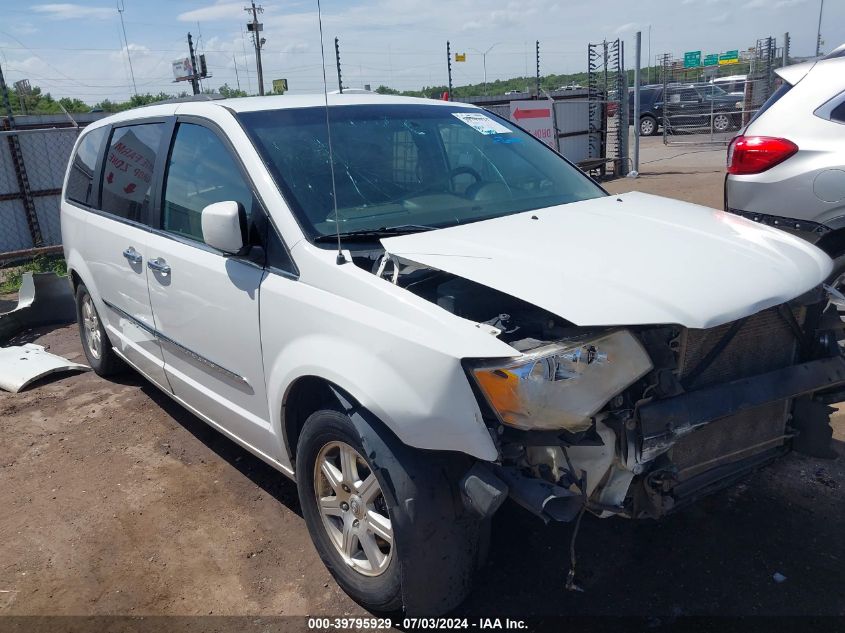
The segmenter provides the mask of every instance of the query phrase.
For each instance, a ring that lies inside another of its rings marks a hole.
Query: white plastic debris
[[[779,584],[782,583],[787,580],[787,577],[782,574],[778,572],[775,572],[772,577],[775,582]]]
[[[72,362],[64,358],[45,351],[43,346],[32,344],[0,348],[0,389],[11,392],[17,393],[33,381],[53,373],[67,371],[86,371],[90,369],[88,366]]]

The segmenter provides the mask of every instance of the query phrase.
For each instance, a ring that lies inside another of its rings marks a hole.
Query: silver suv
[[[832,277],[837,278],[845,271],[845,44],[824,58],[775,70],[783,82],[742,132],[732,140],[728,150],[725,190],[725,206],[727,210],[759,222],[793,232],[816,244],[836,260]]]

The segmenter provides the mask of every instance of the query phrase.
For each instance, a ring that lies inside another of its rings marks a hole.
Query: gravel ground
[[[202,423],[132,372],[106,382],[90,372],[45,380],[21,394],[0,393],[0,614],[176,614],[337,615],[366,613],[337,587],[317,557],[301,517],[294,484]],[[546,525],[509,503],[496,516],[490,559],[460,614],[469,616],[578,614],[591,615],[654,615],[845,614],[845,542],[842,538],[845,498],[845,416],[834,416],[836,460],[828,461],[792,454],[731,488],[661,522],[584,518],[578,542],[578,577],[585,593],[564,591],[571,525]],[[613,193],[634,189],[665,194],[719,207],[724,149],[653,162],[641,177],[608,183]],[[25,333],[15,343],[34,341],[67,358],[84,361],[75,325]],[[779,584],[772,579],[776,572],[787,578]]]

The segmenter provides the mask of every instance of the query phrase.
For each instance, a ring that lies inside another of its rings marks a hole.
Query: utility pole
[[[338,89],[341,94],[343,93],[342,77],[341,70],[340,54],[339,43],[339,38],[335,36],[334,44],[335,42],[336,67],[337,71],[338,83]]]
[[[541,84],[540,73],[540,60],[539,43],[538,39],[535,44],[535,50],[536,72],[536,83],[537,97],[539,100],[540,94],[540,88]]]
[[[194,95],[200,94],[199,93],[198,70],[194,51],[191,33],[189,32],[187,36],[192,72],[190,81],[192,86],[192,91]]]
[[[450,43],[447,39],[447,45],[446,49],[447,55],[448,82],[448,98],[450,102],[452,99],[452,92],[453,88],[452,83],[452,75],[451,54]]]
[[[817,31],[816,54],[817,57],[821,55],[821,47],[822,43],[821,32],[822,16],[823,12],[824,0],[820,0],[820,4],[818,26]]]
[[[117,0],[117,8],[120,18],[124,41],[128,62],[134,93],[137,97],[137,88],[134,76],[134,71],[132,66],[131,57],[128,44],[123,17],[123,11],[125,10],[125,6],[123,0]]]
[[[635,60],[634,75],[633,98],[633,107],[634,109],[632,119],[634,123],[634,148],[632,165],[633,169],[628,175],[633,176],[638,175],[639,169],[640,135],[640,125],[639,125],[641,105],[640,101],[641,73],[641,32],[637,31],[635,37]]]
[[[245,11],[252,14],[252,21],[247,24],[247,30],[251,32],[255,49],[258,89],[259,95],[264,96],[263,72],[261,57],[261,49],[266,41],[260,34],[263,30],[263,24],[258,21],[257,15],[263,12],[263,7],[255,5],[253,0],[250,7],[244,7]]]
[[[784,40],[782,50],[782,66],[784,67],[789,65],[790,36],[788,31],[784,35]]]

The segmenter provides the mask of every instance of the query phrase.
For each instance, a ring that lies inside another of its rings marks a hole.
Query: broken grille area
[[[714,421],[678,440],[671,451],[671,457],[678,470],[678,481],[685,481],[719,466],[745,459],[783,445],[789,411],[790,400],[783,400],[748,410]],[[694,389],[747,377],[790,366],[795,362],[797,343],[789,326],[774,307],[747,318],[730,341],[706,369],[697,374],[686,388]],[[734,324],[730,323],[706,330],[687,329],[681,344],[679,367],[681,381],[690,378],[703,359],[718,345]],[[804,319],[804,309],[792,312],[801,325]]]

